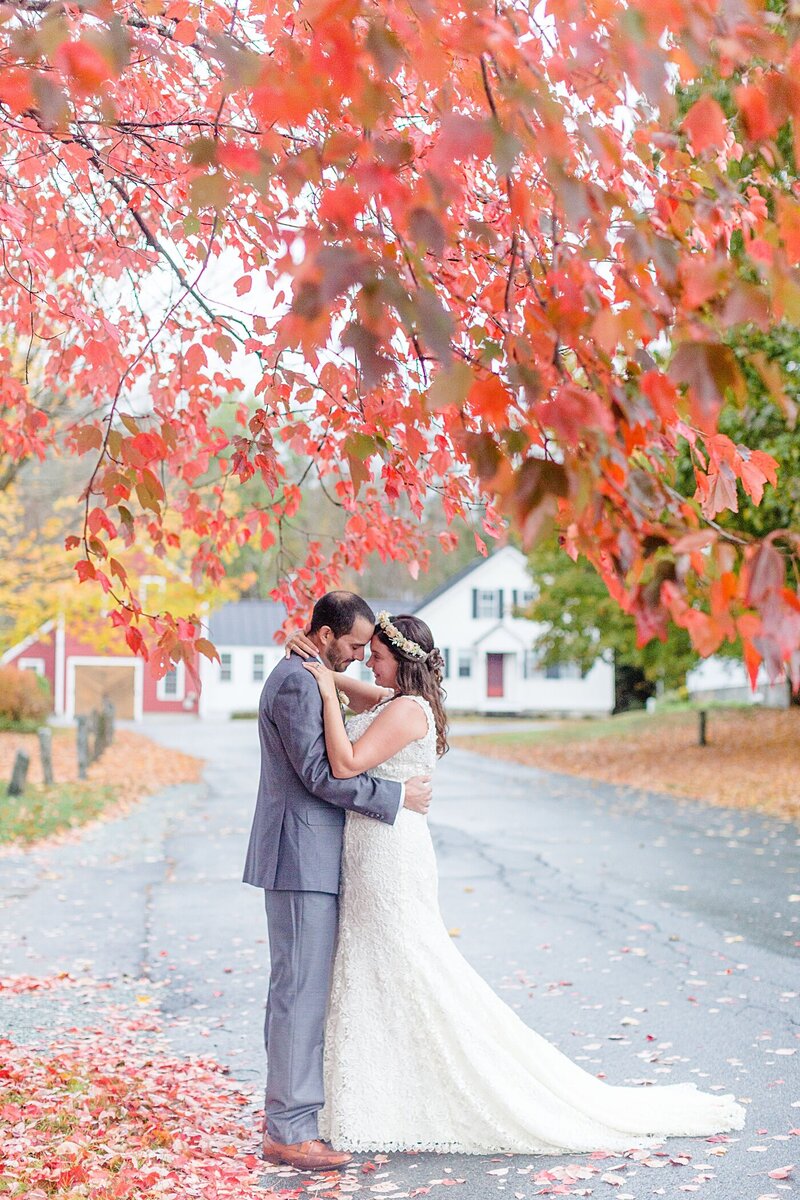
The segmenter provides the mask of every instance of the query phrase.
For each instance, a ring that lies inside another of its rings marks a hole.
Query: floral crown
[[[429,654],[418,643],[405,637],[396,626],[392,624],[390,614],[385,610],[377,614],[377,623],[392,645],[396,647],[409,657],[421,661],[427,660]]]

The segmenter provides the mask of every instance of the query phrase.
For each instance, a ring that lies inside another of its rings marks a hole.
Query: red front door
[[[487,655],[487,697],[502,697],[504,693],[503,666],[504,658],[503,654],[493,654],[491,653]]]

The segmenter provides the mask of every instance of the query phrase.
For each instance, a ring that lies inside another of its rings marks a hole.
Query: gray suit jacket
[[[326,755],[321,699],[315,678],[303,668],[301,658],[295,655],[280,661],[265,682],[259,705],[259,732],[261,751],[261,770],[257,802],[245,864],[244,882],[269,890],[314,891],[338,894],[345,808],[393,824],[399,810],[402,793],[400,782],[374,779],[364,774],[349,780],[334,779]]]

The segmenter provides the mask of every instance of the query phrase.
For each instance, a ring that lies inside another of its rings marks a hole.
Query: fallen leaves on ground
[[[698,716],[696,712],[656,715],[627,731],[593,737],[587,728],[586,739],[549,740],[545,734],[525,741],[523,735],[505,740],[491,735],[450,738],[451,744],[484,754],[550,770],[705,801],[712,804],[744,809],[756,808],[786,820],[800,821],[800,708],[781,710],[755,708],[711,711],[708,716],[708,746],[698,746]]]
[[[231,1198],[237,1200],[268,1200],[276,1195],[258,1185],[265,1167],[253,1153],[253,1133],[243,1124],[242,1111],[248,1101],[213,1063],[180,1059],[156,1052],[136,1036],[143,1022],[121,1021],[115,1029],[71,1030],[44,1053],[0,1038],[0,1113],[3,1131],[0,1147],[0,1192],[41,1200],[57,1195],[138,1200],[168,1196]]]
[[[160,745],[140,733],[125,729],[117,731],[112,745],[88,768],[86,781],[78,781],[75,730],[55,730],[52,743],[54,787],[44,788],[38,741],[36,734],[0,733],[0,780],[9,779],[17,750],[25,750],[30,758],[29,783],[23,796],[7,803],[21,809],[23,818],[27,807],[31,813],[31,821],[20,821],[21,840],[29,842],[95,818],[101,808],[104,819],[115,816],[140,799],[172,785],[199,781],[204,764],[202,759]],[[59,810],[55,818],[53,811],[57,805]],[[96,802],[82,804],[81,799]]]
[[[122,729],[116,731],[113,744],[88,768],[87,782],[114,785],[121,799],[131,801],[175,783],[193,782],[200,778],[203,760],[160,745],[138,732]],[[29,782],[37,784],[44,782],[37,735],[2,732],[0,736],[0,778],[9,777],[17,750],[24,750],[30,755]],[[74,730],[55,730],[53,738],[53,770],[56,783],[78,782],[76,735]]]

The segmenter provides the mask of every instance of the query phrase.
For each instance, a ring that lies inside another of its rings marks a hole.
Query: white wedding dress
[[[319,1115],[320,1135],[337,1149],[361,1152],[402,1150],[478,1154],[505,1152],[528,1154],[627,1150],[676,1135],[705,1136],[742,1127],[745,1113],[732,1096],[701,1093],[693,1083],[653,1087],[614,1087],[587,1073],[530,1028],[494,992],[454,947],[438,908],[436,861],[426,818],[402,808],[394,827],[349,811],[346,815],[339,933],[325,1037],[325,1106]],[[432,712],[426,700],[416,697],[428,716],[428,733],[373,770],[375,776],[402,781],[434,771],[436,738]],[[381,709],[373,709],[348,720],[348,734],[355,742]]]

